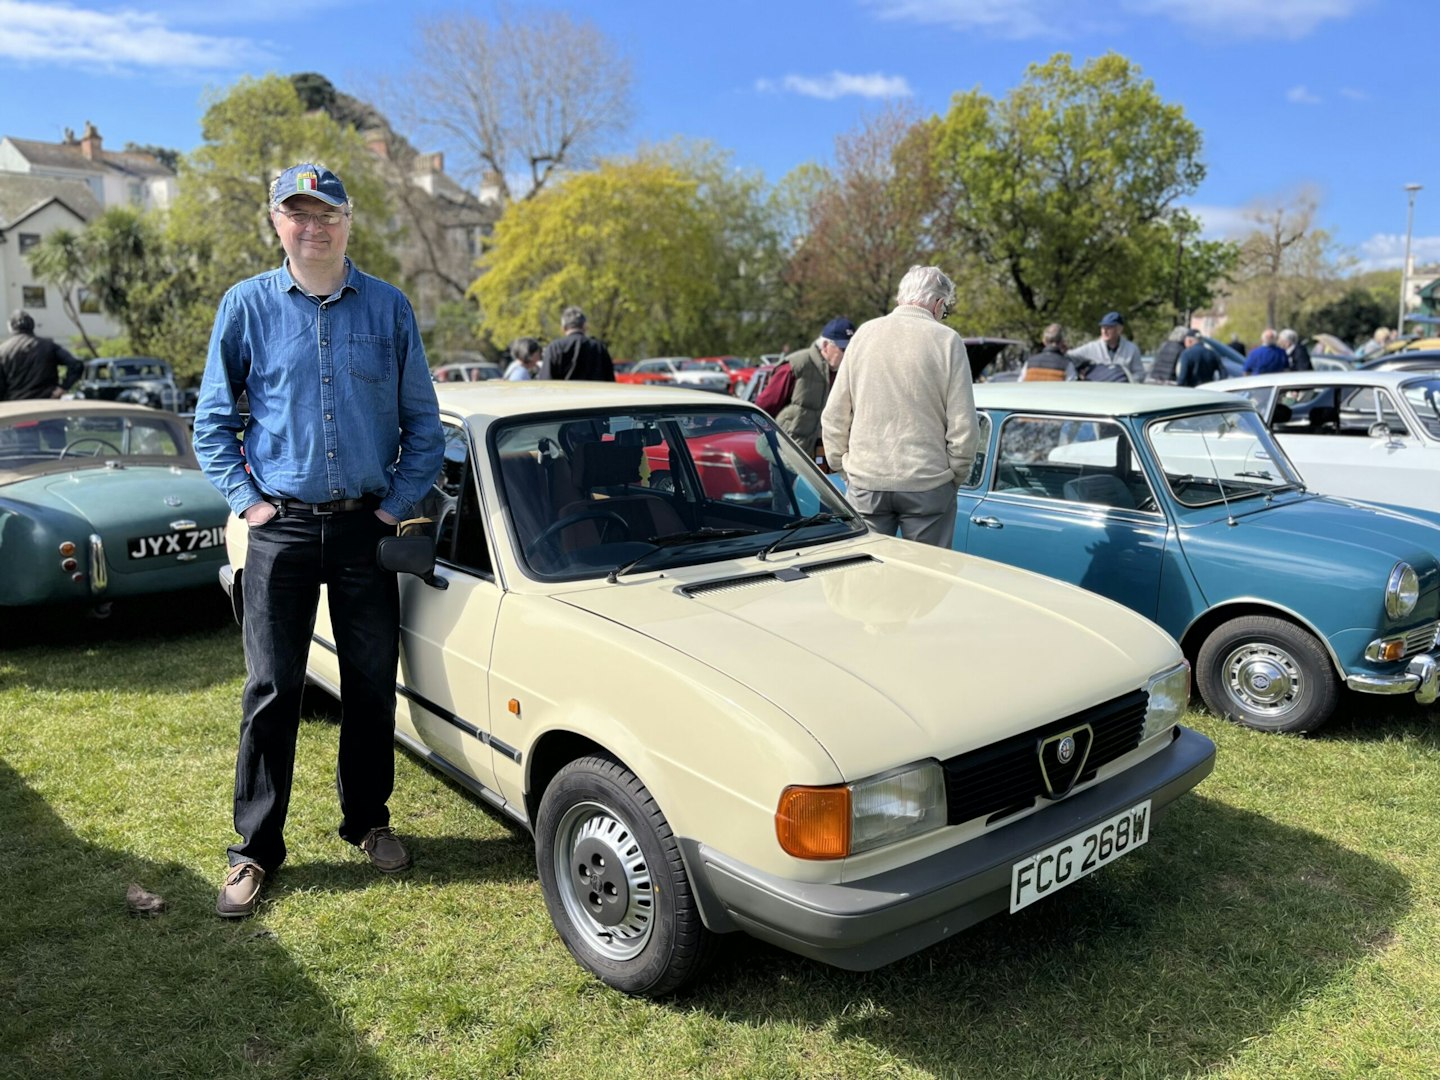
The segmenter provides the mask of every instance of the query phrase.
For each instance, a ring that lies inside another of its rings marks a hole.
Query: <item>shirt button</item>
[[[334,452],[328,452],[327,455],[328,458],[333,458],[334,456]]]
[[[341,489],[332,489],[332,494],[337,495],[337,496],[341,494]]]
[[[325,416],[325,420],[330,422],[333,418],[331,414],[326,414]]]
[[[327,384],[330,382],[330,378],[326,377],[322,379],[323,384]]]

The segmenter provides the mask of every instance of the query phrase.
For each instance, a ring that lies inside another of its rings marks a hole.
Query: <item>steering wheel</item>
[[[103,438],[95,437],[83,437],[67,444],[60,453],[59,457],[63,458],[77,447],[90,443],[94,443],[109,449],[117,455],[121,454],[121,450]],[[87,456],[98,456],[100,452],[98,448]]]
[[[603,539],[606,526],[612,523],[618,525],[623,531],[623,539],[630,539],[630,526],[622,516],[616,512],[598,507],[585,509],[565,516],[552,523],[536,536],[525,549],[527,557],[533,556],[542,545],[553,541],[560,532],[571,526],[587,520],[598,520],[604,522],[600,529],[600,535]]]

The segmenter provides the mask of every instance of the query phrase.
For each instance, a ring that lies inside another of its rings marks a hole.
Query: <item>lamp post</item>
[[[1404,188],[1408,194],[1408,207],[1405,252],[1402,274],[1396,335],[1401,336],[1404,332],[1404,318],[1408,296],[1408,278],[1411,253],[1411,242],[1413,222],[1413,212],[1416,194],[1423,187],[1420,183],[1408,183]]]

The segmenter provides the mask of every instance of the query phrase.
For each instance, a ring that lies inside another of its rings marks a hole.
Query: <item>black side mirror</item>
[[[418,534],[412,535],[382,537],[377,544],[376,554],[377,564],[383,569],[391,572],[412,574],[434,588],[443,589],[448,588],[448,582],[435,576],[435,540],[430,536]]]

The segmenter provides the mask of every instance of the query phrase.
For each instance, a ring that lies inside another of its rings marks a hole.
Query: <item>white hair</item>
[[[1279,332],[1279,341],[1284,344],[1291,345],[1298,343],[1299,336],[1295,330],[1287,328],[1283,329]]]
[[[956,297],[956,287],[952,280],[937,267],[914,265],[906,273],[900,281],[897,291],[897,303],[927,306],[941,299],[948,305],[953,305]]]

